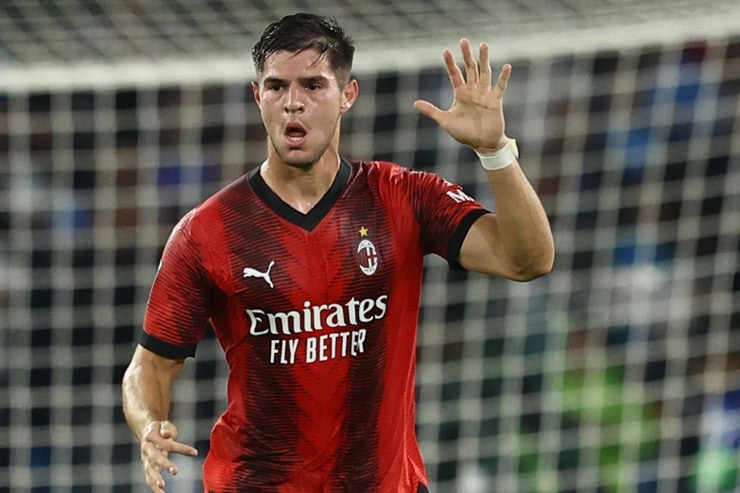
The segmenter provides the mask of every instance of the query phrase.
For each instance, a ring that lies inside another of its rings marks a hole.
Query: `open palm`
[[[413,106],[424,115],[433,119],[438,125],[459,142],[470,146],[481,153],[491,152],[503,146],[506,142],[503,108],[503,98],[511,72],[511,66],[507,64],[503,67],[495,85],[491,86],[492,74],[488,56],[488,46],[485,42],[480,45],[480,64],[475,60],[469,40],[463,38],[460,43],[465,69],[465,75],[457,64],[450,50],[444,50],[443,56],[454,94],[453,102],[448,110],[442,110],[426,100],[417,100]]]

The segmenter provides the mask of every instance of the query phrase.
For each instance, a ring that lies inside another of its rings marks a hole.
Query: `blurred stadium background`
[[[249,53],[263,26],[285,14],[306,9],[335,16],[356,38],[361,100],[345,120],[344,154],[356,158],[377,157],[440,173],[493,207],[474,156],[415,113],[411,102],[420,97],[445,105],[451,96],[440,52],[463,36],[491,43],[495,71],[506,61],[515,67],[506,102],[508,133],[518,139],[526,172],[536,185],[552,221],[558,252],[553,274],[523,285],[448,270],[440,259],[429,258],[423,299],[418,376],[418,430],[434,492],[485,493],[494,492],[736,492],[740,441],[740,280],[738,254],[740,231],[740,7],[737,1],[537,0],[258,1],[228,0],[1,0],[0,19],[0,492],[144,492],[138,452],[120,411],[120,379],[136,342],[144,307],[163,244],[176,219],[200,201],[262,160],[265,137],[248,88],[253,75]],[[184,440],[207,450],[211,423],[224,406],[225,376],[219,347],[208,337],[177,383],[172,413]],[[197,491],[200,460],[180,458],[181,473],[167,491]]]

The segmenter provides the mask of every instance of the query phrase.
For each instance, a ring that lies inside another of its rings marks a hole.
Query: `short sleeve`
[[[464,239],[472,224],[480,217],[490,211],[466,193],[460,185],[454,184],[433,173],[418,171],[408,171],[404,180],[411,205],[420,228],[421,246],[425,253],[435,253],[446,259],[452,267],[459,268],[459,253]]]
[[[142,346],[162,356],[174,359],[194,356],[197,344],[203,336],[211,311],[212,289],[202,260],[203,256],[194,235],[194,226],[192,214],[183,218],[173,230],[165,246],[147,304],[144,319],[144,329],[140,342]]]

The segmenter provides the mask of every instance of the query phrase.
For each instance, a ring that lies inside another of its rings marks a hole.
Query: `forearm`
[[[496,222],[502,254],[513,270],[523,279],[530,279],[547,273],[551,270],[554,259],[554,243],[548,218],[540,200],[531,184],[523,172],[518,162],[499,170],[486,172],[496,202]]]
[[[128,424],[134,434],[140,441],[149,423],[168,419],[170,403],[170,392],[171,380],[158,374],[157,368],[153,363],[145,361],[134,361],[128,368],[123,378],[122,393],[123,410]]]

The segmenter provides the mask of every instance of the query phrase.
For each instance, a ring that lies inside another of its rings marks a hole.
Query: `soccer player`
[[[427,493],[427,480],[414,429],[414,380],[417,324],[424,255],[435,253],[455,267],[524,282],[548,273],[553,263],[553,242],[546,214],[518,162],[514,142],[505,135],[502,101],[512,67],[506,64],[493,82],[486,43],[480,45],[478,64],[468,39],[461,41],[464,71],[447,49],[443,56],[454,92],[454,102],[447,111],[421,100],[413,105],[456,139],[479,153],[497,203],[495,214],[439,176],[379,161],[350,161],[339,155],[340,120],[358,98],[359,84],[350,74],[354,50],[350,37],[332,19],[296,13],[268,26],[252,50],[257,76],[252,90],[267,132],[267,160],[204,202],[182,218],[168,239],[148,301],[142,335],[123,380],[123,405],[127,420],[140,445],[146,481],[153,492],[164,492],[163,471],[178,472],[169,454],[197,455],[196,449],[179,441],[176,427],[168,418],[171,386],[187,357],[192,357],[209,321],[229,362],[228,407],[212,428],[209,452],[202,467],[205,492],[312,493],[340,492]]]

